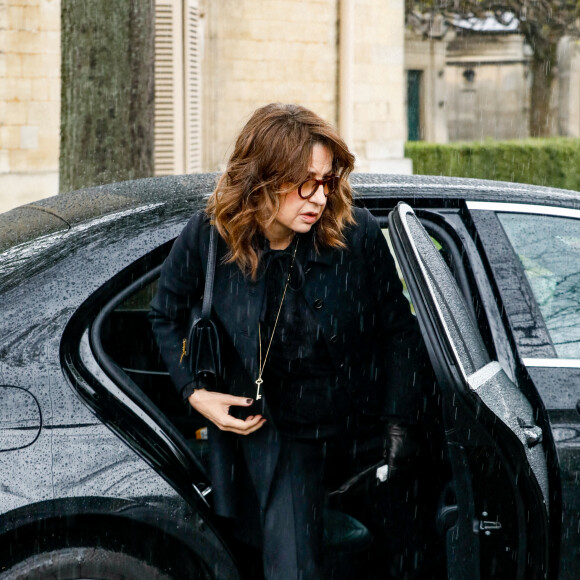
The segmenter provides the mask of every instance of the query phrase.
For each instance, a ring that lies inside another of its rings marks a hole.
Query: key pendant
[[[260,392],[261,385],[263,382],[263,380],[260,376],[255,382],[257,386],[256,400],[260,400],[262,397],[261,393]]]

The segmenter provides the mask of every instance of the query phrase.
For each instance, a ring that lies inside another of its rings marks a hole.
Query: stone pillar
[[[558,93],[557,97],[558,107],[558,133],[563,136],[580,138],[580,42],[576,39],[569,37],[563,37],[558,46]]]
[[[341,124],[349,145],[357,155],[357,171],[411,173],[411,161],[403,158],[407,129],[405,102],[406,82],[404,71],[404,0],[226,0],[204,3],[205,15],[203,135],[205,171],[223,169],[236,135],[253,110],[272,101],[293,102],[307,106],[335,125]],[[355,53],[349,56],[342,52],[344,39],[338,33],[350,28],[338,20],[352,15],[354,32],[348,45]],[[348,96],[348,111],[339,96]]]
[[[357,170],[384,173],[412,173],[412,161],[404,158],[404,144],[407,138],[407,128],[405,102],[406,90],[406,78],[404,70],[404,0],[355,0],[355,49],[353,69],[353,89],[354,125],[352,146],[357,156]]]

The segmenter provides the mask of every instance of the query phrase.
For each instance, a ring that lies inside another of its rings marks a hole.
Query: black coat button
[[[338,337],[337,335],[333,335],[329,338],[329,342],[332,344],[333,344],[337,343],[338,339]]]
[[[315,309],[321,309],[323,305],[323,300],[319,298],[318,298],[314,300],[313,305]]]

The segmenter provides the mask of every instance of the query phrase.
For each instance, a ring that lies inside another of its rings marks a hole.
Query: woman
[[[239,135],[232,156],[205,210],[193,217],[175,243],[163,267],[151,315],[159,347],[176,387],[192,407],[209,420],[211,473],[216,513],[235,518],[241,537],[262,547],[265,578],[321,578],[322,517],[324,466],[328,448],[338,441],[351,442],[378,430],[388,432],[386,452],[393,456],[400,438],[402,424],[412,422],[416,412],[413,352],[418,346],[416,327],[380,227],[366,210],[354,209],[348,179],[355,159],[333,127],[312,112],[300,106],[273,104],[257,109]],[[222,330],[223,386],[219,389],[195,382],[179,358],[191,307],[202,298],[211,218],[219,234],[212,317]]]

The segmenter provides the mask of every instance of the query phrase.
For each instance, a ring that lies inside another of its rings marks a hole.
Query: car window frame
[[[113,277],[79,308],[63,333],[61,352],[63,367],[68,370],[72,384],[82,400],[114,431],[173,485],[177,485],[190,498],[196,497],[209,510],[208,496],[211,492],[211,481],[206,469],[187,444],[184,437],[166,414],[159,408],[106,351],[100,339],[102,325],[108,315],[122,302],[159,277],[162,265],[173,244],[172,239],[149,251]],[[114,390],[119,388],[122,398],[115,396]],[[111,381],[112,385],[107,387],[107,381]]]

